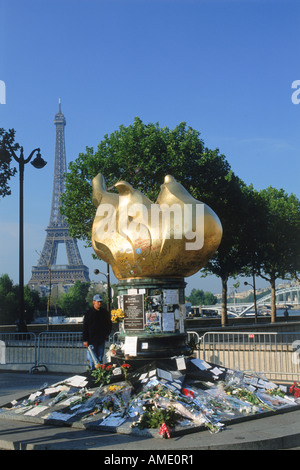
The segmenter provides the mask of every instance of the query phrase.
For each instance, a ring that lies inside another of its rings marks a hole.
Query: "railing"
[[[238,369],[245,372],[253,372],[264,375],[266,378],[280,382],[300,381],[300,333],[252,332],[208,332],[200,337],[197,332],[187,330],[187,342],[192,345],[195,357],[227,368]],[[43,369],[47,371],[49,366],[64,366],[64,370],[69,369],[79,372],[79,369],[88,369],[87,351],[83,344],[80,332],[43,332],[37,335],[33,333],[0,333],[0,369],[14,368],[18,369],[27,367],[31,373]],[[110,336],[107,346],[118,341],[117,334]]]
[[[30,373],[39,371],[41,369],[47,371],[49,366],[59,366],[63,365],[75,370],[79,368],[86,370],[88,366],[87,355],[87,351],[83,344],[81,332],[43,332],[38,335],[34,333],[0,333],[0,369],[21,369],[28,368]]]
[[[43,332],[38,335],[37,342],[37,362],[33,369],[35,371],[40,368],[47,370],[49,365],[62,365],[79,367],[80,366],[87,366],[87,350],[84,346],[82,340],[82,332]]]
[[[35,333],[0,333],[0,368],[2,365],[9,366],[19,366],[20,364],[25,365],[29,367],[35,366],[37,362],[37,339]]]
[[[282,333],[270,332],[266,333],[256,332],[206,332],[200,339],[196,352],[197,358],[213,363],[217,365],[222,365],[227,368],[238,369],[245,372],[253,372],[264,375],[268,379],[275,380],[280,382],[289,381],[300,381],[300,333]]]

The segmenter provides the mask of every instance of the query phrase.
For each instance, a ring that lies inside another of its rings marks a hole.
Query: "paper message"
[[[191,362],[201,370],[206,370],[211,368],[211,366],[203,360],[197,359],[192,359]]]
[[[124,351],[125,355],[134,356],[138,355],[137,354],[137,337],[133,337],[127,336],[125,338]]]

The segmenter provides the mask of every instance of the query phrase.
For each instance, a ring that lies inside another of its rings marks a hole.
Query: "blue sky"
[[[0,0],[0,78],[6,85],[6,104],[0,104],[0,127],[16,129],[16,141],[23,145],[26,156],[38,146],[48,164],[43,170],[36,170],[30,164],[25,167],[25,213],[25,283],[30,279],[32,265],[36,264],[45,239],[50,213],[53,180],[55,129],[53,122],[60,96],[67,124],[65,129],[67,164],[88,146],[96,147],[106,133],[111,133],[121,125],[130,125],[137,115],[145,122],[159,122],[160,126],[172,128],[183,121],[200,132],[206,145],[225,154],[234,172],[248,184],[252,183],[257,190],[272,186],[299,195],[300,106],[292,103],[292,83],[300,78],[298,53],[300,49],[299,1],[289,0]],[[11,181],[12,195],[0,201],[0,274],[7,273],[18,284],[18,176]],[[220,292],[222,284],[212,276],[202,280],[197,274],[188,279],[187,294],[193,287]],[[84,262],[90,267],[91,279],[96,279],[92,272],[94,268],[105,269],[102,264],[91,260],[91,251],[79,245]]]

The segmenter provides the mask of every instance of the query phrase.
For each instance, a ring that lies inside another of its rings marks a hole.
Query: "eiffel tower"
[[[77,240],[69,235],[69,228],[64,216],[60,213],[61,201],[61,196],[65,188],[64,175],[66,172],[66,162],[65,143],[64,128],[66,124],[66,120],[64,115],[61,110],[61,101],[59,97],[59,109],[54,119],[54,123],[56,128],[55,151],[54,174],[52,202],[49,225],[46,229],[46,239],[36,267],[32,266],[32,275],[28,284],[32,289],[43,291],[54,285],[61,285],[66,286],[74,284],[78,280],[84,282],[89,282],[89,269],[83,264],[77,244]],[[58,246],[61,243],[65,245],[68,263],[67,265],[56,265]]]

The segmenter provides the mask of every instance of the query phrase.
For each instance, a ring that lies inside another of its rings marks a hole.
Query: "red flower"
[[[183,388],[182,393],[186,396],[194,398],[194,392],[192,390],[184,389]]]
[[[298,385],[295,381],[292,386],[289,389],[289,393],[294,394],[295,397],[298,398],[300,397],[300,392],[299,383]]]

